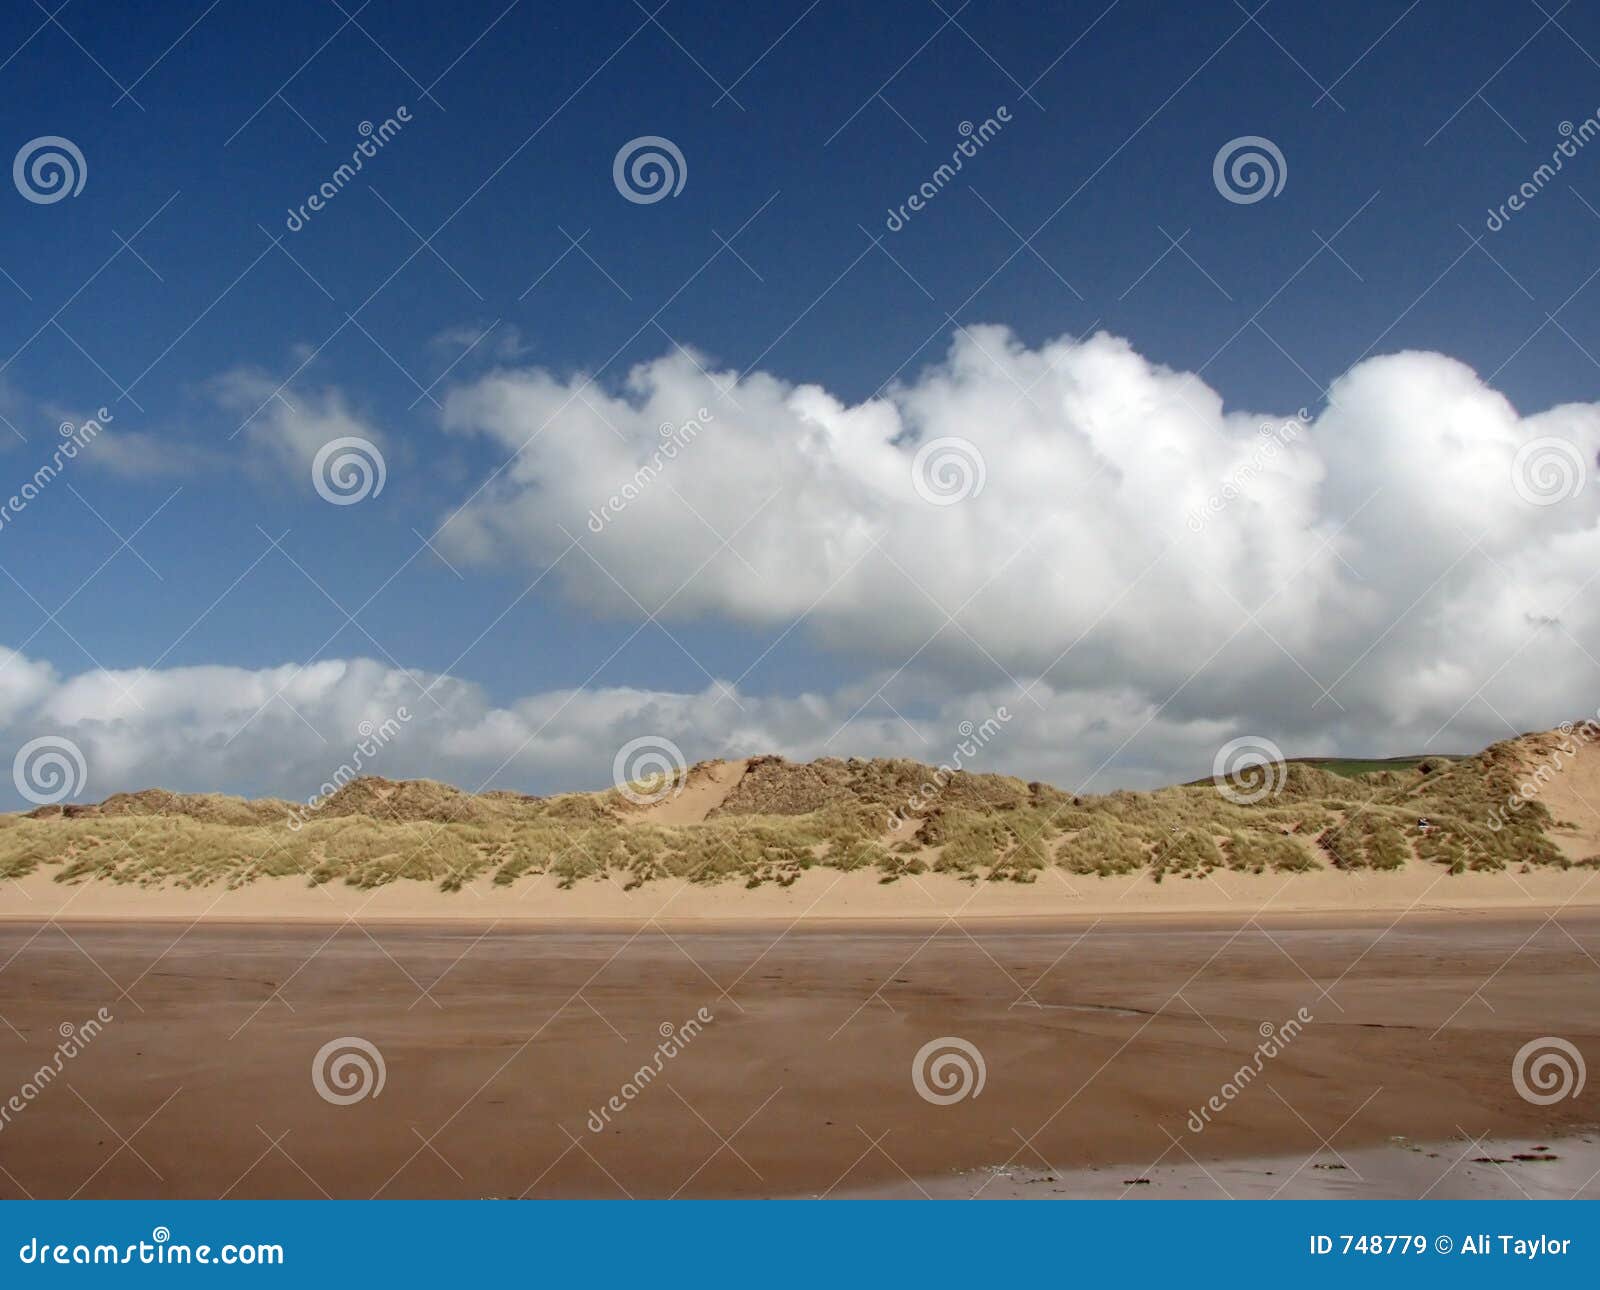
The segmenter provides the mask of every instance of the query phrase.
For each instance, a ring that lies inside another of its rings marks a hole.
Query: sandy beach
[[[1125,916],[1032,912],[1031,916],[801,918],[765,913],[693,926],[668,917],[690,903],[623,920],[603,901],[589,918],[518,920],[311,917],[245,922],[250,905],[185,918],[180,904],[208,893],[150,893],[149,911],[109,918],[114,893],[84,891],[59,919],[24,915],[12,890],[0,939],[0,1092],[31,1087],[0,1126],[0,1195],[113,1197],[318,1196],[781,1196],[956,1193],[972,1179],[1000,1175],[990,1189],[1039,1190],[1018,1178],[1151,1179],[1150,1191],[1231,1178],[1301,1165],[1302,1185],[1323,1185],[1341,1153],[1365,1177],[1359,1154],[1405,1140],[1429,1146],[1361,1194],[1421,1194],[1469,1142],[1548,1147],[1570,1161],[1600,1119],[1596,1088],[1541,1106],[1518,1095],[1511,1066],[1529,1040],[1554,1035],[1590,1054],[1600,1051],[1600,913],[1556,900],[1516,910],[1452,907],[1398,886],[1355,914],[1270,907],[1152,911],[1130,902]],[[383,1073],[347,1098],[317,1057],[332,1042],[368,1044]],[[955,1038],[972,1054],[953,1097],[920,1053]],[[41,1085],[34,1074],[102,1008],[112,1017]],[[1218,1110],[1193,1129],[1195,1113],[1227,1086]]]
[[[402,880],[366,890],[337,881],[314,886],[301,877],[257,878],[246,887],[151,885],[97,881],[63,884],[47,868],[0,884],[0,920],[144,920],[272,922],[413,921],[476,923],[685,921],[790,922],[798,918],[911,921],[947,918],[1114,918],[1170,915],[1240,917],[1254,911],[1367,917],[1422,912],[1600,908],[1600,869],[1534,869],[1530,873],[1449,873],[1412,866],[1402,870],[1258,875],[1219,870],[1202,878],[1170,877],[1158,883],[1147,872],[1100,877],[1046,870],[1032,883],[967,881],[945,874],[910,875],[885,884],[875,872],[805,871],[790,887],[768,884],[751,890],[738,880],[712,884],[662,879],[629,889],[615,876],[583,880],[565,890],[546,874],[502,886],[481,878],[452,893],[434,884]]]
[[[1600,1199],[1600,1135],[1561,1138],[1551,1142],[1459,1137],[1440,1142],[1419,1142],[1400,1137],[1379,1145],[1326,1148],[1316,1152],[1213,1160],[1187,1159],[1176,1148],[1165,1160],[1057,1171],[1019,1164],[982,1168],[851,1194],[851,1198],[903,1198],[1000,1200],[1325,1199]]]

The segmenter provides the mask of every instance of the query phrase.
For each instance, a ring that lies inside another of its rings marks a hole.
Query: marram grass
[[[933,871],[969,880],[1033,882],[1048,868],[1101,877],[1147,871],[1157,881],[1194,879],[1221,869],[1252,874],[1436,866],[1452,873],[1571,863],[1546,835],[1555,821],[1536,799],[1497,829],[1490,813],[1518,786],[1518,762],[1509,745],[1496,745],[1476,757],[1433,760],[1356,775],[1290,762],[1276,792],[1249,806],[1230,801],[1210,783],[1081,798],[1004,776],[958,773],[909,813],[903,808],[934,772],[913,762],[756,759],[734,792],[702,823],[668,825],[615,791],[540,799],[509,793],[469,794],[427,781],[358,780],[339,791],[297,828],[288,827],[291,803],[163,793],[120,794],[97,806],[53,808],[0,817],[0,877],[17,878],[45,868],[64,884],[93,879],[130,884],[235,887],[276,875],[367,888],[414,880],[453,890],[481,878],[500,885],[543,874],[565,888],[587,878],[610,878],[628,889],[663,877],[754,886],[791,884],[809,868],[876,872],[884,883]]]

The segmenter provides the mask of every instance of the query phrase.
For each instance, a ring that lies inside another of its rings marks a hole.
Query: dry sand
[[[1600,747],[1587,741],[1586,733],[1581,730],[1565,739],[1555,735],[1535,736],[1525,742],[1531,745],[1523,760],[1530,785],[1558,823],[1548,834],[1569,859],[1576,862],[1600,853]],[[1562,744],[1577,751],[1575,756],[1557,752]],[[1536,778],[1542,764],[1545,774]],[[1536,751],[1537,745],[1544,745],[1543,751]]]
[[[1035,883],[971,883],[947,875],[925,874],[883,883],[875,873],[818,869],[805,873],[789,888],[768,884],[752,890],[737,881],[714,885],[660,879],[626,892],[620,879],[590,879],[564,891],[547,875],[525,879],[506,887],[484,879],[448,894],[427,883],[405,880],[370,890],[335,882],[314,887],[299,877],[258,879],[246,887],[150,887],[94,881],[73,885],[57,884],[47,871],[0,883],[0,919],[222,920],[272,922],[459,921],[465,923],[673,920],[789,921],[807,919],[1052,918],[1110,918],[1157,915],[1234,915],[1253,910],[1375,916],[1422,910],[1600,908],[1600,868],[1450,875],[1437,868],[1414,866],[1404,870],[1251,875],[1221,871],[1204,878],[1154,880],[1146,873],[1099,878],[1046,869]]]
[[[1462,1137],[1557,1145],[1600,1123],[1596,1086],[1547,1107],[1523,1101],[1510,1080],[1513,1057],[1531,1037],[1562,1036],[1592,1057],[1600,1051],[1600,913],[1572,907],[1562,912],[1212,915],[784,923],[772,918],[696,928],[674,923],[274,923],[5,922],[0,935],[0,1094],[19,1088],[54,1054],[59,1027],[107,1007],[116,1018],[0,1128],[0,1196],[777,1196],[907,1191],[978,1170],[1129,1171],[1137,1161],[1249,1170],[1264,1157],[1313,1162],[1395,1138],[1445,1144]],[[382,1054],[386,1075],[380,1096],[334,1106],[313,1087],[313,1058],[330,1039],[365,1038]],[[914,1089],[911,1065],[924,1044],[951,1035],[975,1045],[986,1067],[981,1095],[933,1105]],[[1185,1121],[1256,1053],[1264,1024],[1282,1025],[1304,1007],[1314,1019],[1198,1134]],[[681,1026],[703,1008],[715,1019],[647,1082],[665,1023]],[[1420,1176],[1393,1174],[1386,1195],[1421,1192]],[[623,1107],[594,1133],[589,1117],[615,1095]]]
[[[681,791],[649,804],[638,812],[637,817],[643,823],[666,826],[703,823],[713,811],[722,806],[743,779],[749,764],[748,759],[731,760],[715,760],[697,765],[689,775]]]
[[[369,890],[279,877],[236,890],[54,882],[49,870],[0,884],[0,1196],[1216,1196],[1594,1195],[1600,1162],[1596,1089],[1541,1107],[1517,1095],[1512,1060],[1529,1040],[1553,1035],[1600,1056],[1600,868],[1460,874],[1416,864],[1397,872],[1092,878],[1047,868],[1031,885],[813,869],[789,887],[590,880],[563,891],[547,876],[449,893],[408,880]],[[1551,833],[1574,860],[1600,848],[1600,758],[1588,750],[1541,791],[1565,829]],[[374,1045],[385,1071],[381,1093],[339,1106],[319,1095],[311,1074],[320,1048],[351,1036]],[[982,1055],[984,1089],[948,1106],[923,1099],[911,1075],[919,1049],[953,1035]],[[681,794],[635,813],[654,824],[696,824],[723,805],[748,774],[746,762],[704,766]],[[1302,1008],[1311,1019],[1197,1132],[1190,1116],[1257,1058],[1265,1026],[1281,1027]],[[115,1019],[50,1076],[64,1024],[80,1024],[104,1007]],[[659,1057],[664,1031],[699,1015],[713,1017],[675,1056]]]

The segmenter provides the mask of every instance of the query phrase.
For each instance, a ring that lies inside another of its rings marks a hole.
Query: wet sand
[[[1391,915],[1273,914],[1171,918],[614,924],[39,922],[0,923],[0,1101],[29,1085],[0,1126],[0,1196],[189,1197],[766,1196],[961,1193],[945,1184],[998,1168],[1074,1179],[1160,1168],[1226,1175],[1320,1162],[1406,1138],[1441,1152],[1475,1138],[1559,1147],[1600,1124],[1597,1087],[1544,1107],[1524,1101],[1511,1081],[1513,1057],[1530,1038],[1561,1036],[1591,1058],[1600,1053],[1600,915],[1574,910]],[[382,1054],[383,1089],[344,1106],[325,1100],[312,1081],[313,1059],[327,1042],[353,1035]],[[982,1092],[941,1106],[919,1096],[911,1070],[924,1044],[953,1035],[982,1055]],[[1188,1118],[1255,1056],[1270,1024],[1281,1049],[1196,1133]],[[62,1023],[82,1023],[103,1006],[114,1018],[41,1086],[32,1073],[55,1057]],[[1451,1161],[1423,1153],[1361,1194],[1418,1195]],[[702,1009],[712,1017],[653,1073],[665,1024],[680,1029]],[[1285,1024],[1303,1008],[1312,1019],[1285,1040]]]
[[[1400,1138],[1378,1146],[1326,1147],[1313,1153],[1204,1161],[1184,1157],[1177,1147],[1162,1161],[1061,1171],[1018,1165],[983,1168],[848,1195],[853,1198],[1024,1200],[1099,1199],[1507,1199],[1600,1199],[1600,1135],[1541,1142],[1465,1138],[1423,1143]]]

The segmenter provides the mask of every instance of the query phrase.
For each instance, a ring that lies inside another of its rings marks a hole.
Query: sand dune
[[[1600,730],[1585,722],[1572,729],[1525,737],[1516,744],[1522,780],[1554,818],[1546,833],[1567,857],[1577,862],[1600,854]]]
[[[697,764],[685,776],[682,785],[659,801],[642,807],[636,818],[637,822],[659,825],[683,825],[704,823],[709,816],[722,808],[739,787],[747,771],[749,759],[734,761],[714,760]]]
[[[1520,1097],[1512,1071],[1530,1039],[1554,1035],[1592,1054],[1600,1026],[1592,984],[1600,916],[1595,746],[1576,730],[1500,743],[1480,755],[1347,777],[1296,765],[1258,802],[1231,802],[1211,783],[1088,799],[1002,776],[951,776],[922,798],[931,768],[896,762],[708,761],[646,794],[472,795],[429,782],[355,781],[291,830],[283,803],[152,792],[0,819],[0,1009],[21,1042],[0,1046],[0,1076],[20,1087],[69,1021],[116,1014],[71,1065],[71,1089],[48,1087],[0,1135],[0,1196],[525,1196],[1062,1195],[1164,1195],[1591,1195],[1597,1084],[1548,1106]],[[316,1090],[317,1056],[344,1036],[372,1046],[386,1065],[383,1095],[336,1107]],[[982,1056],[987,1087],[953,1106],[933,1103],[916,1086],[921,1053],[953,1036]],[[703,1013],[714,1018],[656,1084],[638,1082],[667,1030]],[[138,1158],[113,1154],[73,1090],[117,1124],[149,1122]],[[1261,1037],[1310,1018],[1261,1066]],[[1195,1129],[1194,1110],[1235,1085],[1222,1111]],[[631,1087],[614,1119],[593,1118]]]
[[[636,785],[544,798],[503,791],[474,794],[434,782],[358,778],[313,805],[150,790],[0,818],[0,916],[348,918],[722,918],[1116,915],[1130,911],[1223,912],[1245,906],[1290,910],[1399,910],[1593,904],[1600,865],[1600,727],[1591,723],[1504,741],[1473,757],[1411,759],[1346,774],[1303,762],[1259,768],[1250,782],[1206,781],[1144,793],[1075,796],[1044,784],[894,760],[823,759],[798,765],[773,756],[710,761]]]

